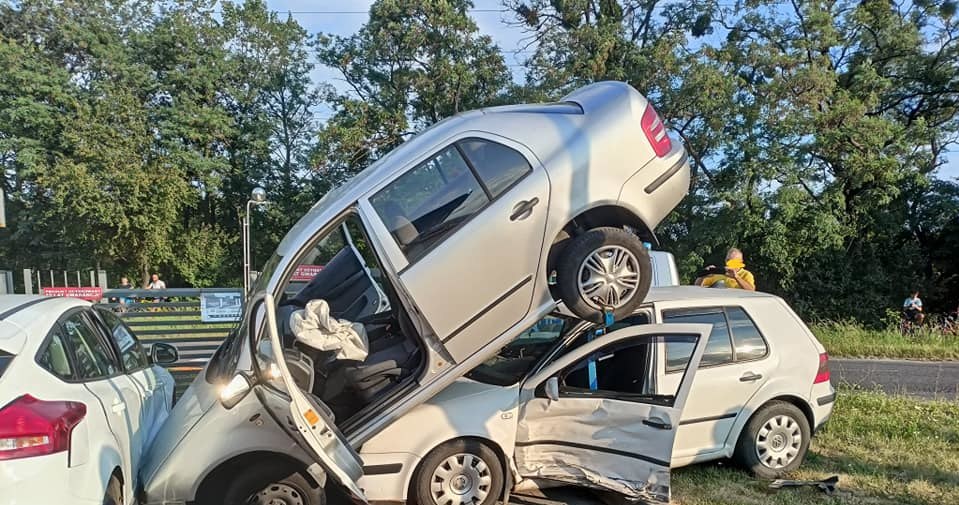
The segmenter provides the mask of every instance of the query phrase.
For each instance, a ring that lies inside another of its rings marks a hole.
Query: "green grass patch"
[[[832,419],[813,441],[811,450],[803,466],[790,479],[821,479],[836,475],[840,477],[838,493],[832,498],[813,488],[769,489],[768,484],[726,464],[707,464],[674,470],[672,484],[674,503],[686,505],[735,505],[766,504],[799,505],[821,504],[880,505],[907,504],[926,505],[959,504],[959,404],[946,402],[927,402],[869,392],[860,392],[842,389]]]
[[[913,334],[903,335],[896,329],[872,330],[852,323],[842,322],[825,322],[810,325],[811,330],[823,344],[831,356],[842,357],[915,359],[920,360],[959,360],[959,335],[952,335],[927,329],[923,329]]]

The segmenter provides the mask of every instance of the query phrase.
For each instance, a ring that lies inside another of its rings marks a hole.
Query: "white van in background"
[[[652,278],[651,285],[656,287],[675,286],[679,286],[679,276],[674,257],[671,252],[663,251],[654,251],[650,250],[649,254],[652,267]]]

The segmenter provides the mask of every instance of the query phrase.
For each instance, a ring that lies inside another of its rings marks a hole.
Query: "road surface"
[[[833,384],[852,384],[867,390],[880,390],[889,394],[900,394],[923,399],[933,399],[959,401],[959,362],[908,361],[901,360],[843,359],[831,358],[830,363]]]

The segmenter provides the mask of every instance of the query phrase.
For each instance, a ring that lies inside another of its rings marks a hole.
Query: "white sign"
[[[202,322],[222,322],[237,321],[241,318],[242,312],[242,297],[240,292],[233,292],[231,293],[202,293],[200,301],[201,317]]]

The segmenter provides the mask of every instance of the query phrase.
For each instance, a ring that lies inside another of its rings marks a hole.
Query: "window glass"
[[[150,364],[147,356],[141,344],[129,329],[116,314],[109,310],[105,309],[97,309],[100,315],[107,328],[106,329],[113,340],[120,353],[121,361],[125,370],[130,371],[138,370],[146,367]]]
[[[478,175],[494,198],[507,189],[533,169],[524,156],[518,152],[504,145],[480,139],[469,139],[458,142],[466,157],[471,163]]]
[[[4,372],[12,361],[13,355],[4,351],[0,351],[0,376],[1,378]]]
[[[681,370],[685,370],[695,348],[695,337],[669,335],[664,337],[642,337],[611,345],[578,362],[561,374],[561,392],[570,397],[585,394],[591,397],[604,396],[631,401],[638,401],[663,405],[672,405],[682,381],[656,381],[656,348],[664,343],[673,346],[677,360],[682,354],[684,359]]]
[[[700,366],[705,366],[725,364],[733,361],[732,347],[730,341],[729,330],[725,316],[721,310],[708,312],[664,311],[663,318],[665,323],[711,324],[712,328],[703,355]],[[672,372],[682,370],[685,366],[682,356],[685,352],[683,348],[678,350],[667,344],[667,357],[666,372]]]
[[[766,355],[767,351],[767,346],[758,329],[743,309],[736,307],[728,307],[726,310],[731,328],[736,352],[736,360],[743,360],[756,359]]]
[[[491,358],[467,374],[468,378],[481,382],[497,385],[506,386],[514,384],[527,374],[532,368],[559,340],[568,324],[565,318],[547,316],[525,331]]]
[[[105,348],[104,343],[79,311],[66,319],[62,324],[65,338],[75,355],[75,360],[77,368],[76,379],[94,379],[114,374],[117,370],[109,350]]]
[[[49,342],[47,346],[38,358],[38,364],[55,375],[63,379],[72,379],[73,377],[67,353],[63,339],[58,328],[51,333]]]
[[[435,244],[440,242],[460,224],[481,210],[490,201],[455,146],[450,146],[432,159],[417,166],[374,195],[369,201],[411,263],[424,256]]]

